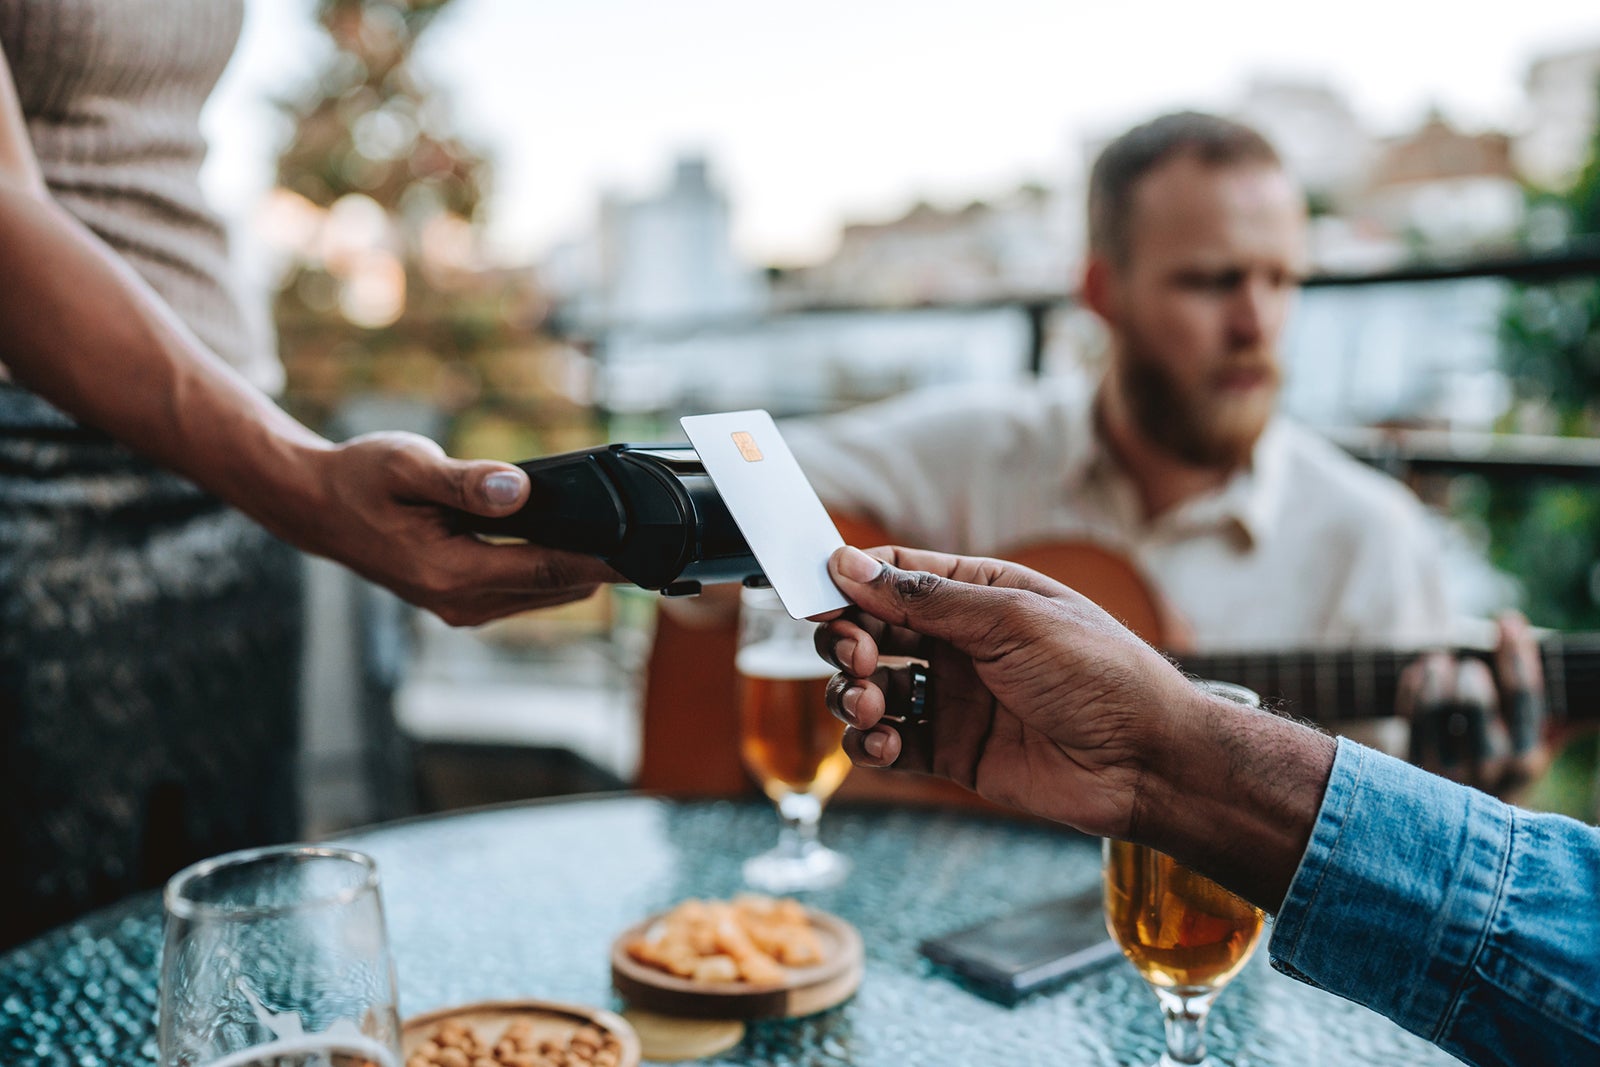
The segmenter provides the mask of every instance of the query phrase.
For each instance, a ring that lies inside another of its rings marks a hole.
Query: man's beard
[[[1160,362],[1144,357],[1136,342],[1125,343],[1116,367],[1120,386],[1135,424],[1143,437],[1169,454],[1195,467],[1232,470],[1247,466],[1256,443],[1272,415],[1281,378],[1275,361],[1260,352],[1240,352],[1217,370],[1219,375],[1238,370],[1258,371],[1266,375],[1266,385],[1240,396],[1213,389],[1208,381],[1192,387],[1179,382]]]

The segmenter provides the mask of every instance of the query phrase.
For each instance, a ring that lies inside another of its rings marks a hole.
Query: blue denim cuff
[[[1431,1042],[1440,1040],[1486,939],[1505,884],[1513,817],[1507,805],[1341,738],[1330,779],[1307,849],[1277,917],[1269,947],[1273,967],[1370,1007]]]

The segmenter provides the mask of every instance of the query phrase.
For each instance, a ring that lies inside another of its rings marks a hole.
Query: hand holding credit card
[[[766,410],[751,410],[683,417],[680,422],[723,501],[788,614],[799,620],[848,606],[848,602],[828,577],[827,562],[833,551],[845,543]]]

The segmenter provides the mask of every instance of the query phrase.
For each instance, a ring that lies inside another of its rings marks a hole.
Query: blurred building
[[[1564,189],[1575,179],[1585,162],[1600,116],[1600,45],[1592,45],[1544,57],[1531,64],[1525,80],[1527,99],[1524,125],[1515,145],[1515,159],[1520,170],[1535,185],[1550,189]]]
[[[1344,96],[1325,83],[1259,77],[1250,82],[1232,116],[1260,131],[1275,145],[1287,168],[1307,190],[1315,214],[1333,214],[1361,186],[1380,148]]]
[[[645,326],[729,317],[759,312],[765,305],[765,287],[760,272],[741,262],[733,246],[728,196],[712,182],[708,160],[696,155],[679,158],[665,187],[653,195],[632,199],[613,192],[602,195],[595,229],[554,250],[540,266],[544,283],[562,300],[567,318],[587,328]]]
[[[1502,245],[1512,241],[1523,218],[1525,199],[1522,183],[1513,162],[1511,137],[1501,132],[1466,133],[1453,127],[1437,110],[1415,131],[1388,141],[1379,153],[1360,191],[1349,201],[1348,213],[1374,222],[1381,231],[1401,239],[1414,253],[1455,254],[1486,245]]]
[[[843,227],[837,251],[827,260],[787,276],[780,296],[784,306],[843,305],[908,306],[937,303],[956,303],[1061,293],[1067,290],[1083,244],[1080,204],[1066,204],[1060,193],[1038,184],[1026,184],[992,201],[976,201],[948,210],[920,201],[897,219],[878,223],[856,222]]]

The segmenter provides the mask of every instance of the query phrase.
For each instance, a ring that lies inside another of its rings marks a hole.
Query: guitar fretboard
[[[1196,676],[1234,682],[1256,690],[1265,704],[1295,716],[1326,724],[1361,718],[1387,717],[1394,714],[1399,675],[1423,651],[1368,648],[1350,648],[1263,653],[1199,654],[1176,657],[1183,669]],[[1600,714],[1600,634],[1553,635],[1540,643],[1551,718],[1557,722],[1570,718],[1593,718]],[[1456,648],[1455,653],[1492,661],[1492,652]]]

